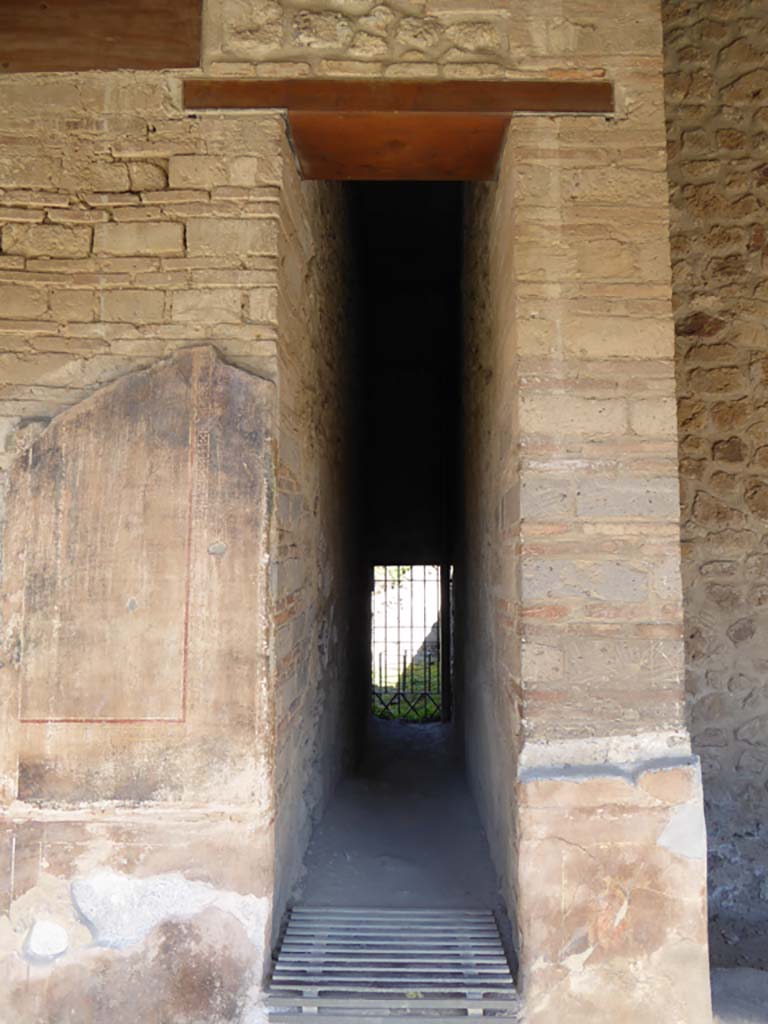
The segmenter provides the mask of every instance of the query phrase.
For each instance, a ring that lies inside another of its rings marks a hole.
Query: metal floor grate
[[[453,1024],[461,1020],[518,1020],[518,999],[492,911],[416,910],[299,907],[291,913],[274,968],[268,996],[269,1022],[305,1022],[311,1019],[324,1024],[338,1024],[418,1021],[422,1024]]]

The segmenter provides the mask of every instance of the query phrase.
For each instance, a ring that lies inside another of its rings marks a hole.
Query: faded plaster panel
[[[675,759],[630,765],[621,769],[580,767],[533,773],[518,785],[520,853],[521,974],[527,1021],[536,1024],[566,1019],[570,1024],[611,1024],[619,1020],[642,1024],[707,1024],[711,1019],[708,970],[706,903],[706,861],[703,847],[703,810],[699,764]]]
[[[272,466],[270,443],[274,389],[271,383],[223,363],[211,347],[197,347],[115,383],[57,419],[15,467],[7,533],[6,607],[11,655],[23,694],[19,794],[25,799],[210,799],[222,803],[250,802],[268,812],[272,804],[271,762],[273,721],[267,677],[266,556],[271,508]],[[80,655],[84,668],[73,695],[68,691],[66,669]],[[88,599],[82,609],[76,600],[75,587],[82,586]],[[137,631],[132,618],[143,606],[141,630]],[[45,535],[55,497],[54,527]],[[47,656],[56,668],[52,678],[45,671]],[[102,598],[109,615],[99,614]]]
[[[8,504],[9,521],[16,522],[8,568],[23,576],[19,662],[22,719],[180,719],[184,711],[191,480],[190,435],[195,397],[176,367],[168,365],[125,378],[57,418],[14,468]]]

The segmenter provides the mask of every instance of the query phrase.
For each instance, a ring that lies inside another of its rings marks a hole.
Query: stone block
[[[251,290],[248,294],[248,313],[249,319],[258,323],[277,324],[277,314],[278,292],[275,288],[259,288]]]
[[[171,292],[172,316],[173,321],[196,323],[239,323],[242,319],[242,294],[240,290],[227,288],[215,288],[210,289],[197,288]]]
[[[625,433],[627,428],[627,409],[624,400],[611,398],[588,398],[557,393],[528,392],[522,395],[520,413],[520,428],[522,433],[571,436],[615,435]]]
[[[539,643],[528,642],[523,645],[522,654],[522,666],[523,678],[528,681],[533,682],[556,680],[563,678],[564,662],[564,653],[558,646]]]
[[[566,351],[580,358],[603,359],[623,358],[652,359],[672,358],[674,346],[674,335],[671,322],[666,319],[634,318],[614,316],[570,317],[564,325],[563,334]]]
[[[85,322],[90,321],[94,318],[95,296],[93,291],[87,289],[53,288],[50,295],[50,306],[51,316],[60,323],[71,322]]]
[[[23,224],[6,224],[2,230],[2,250],[6,253],[22,255],[27,257],[82,258],[89,254],[91,247],[91,228],[84,226],[78,226]]]
[[[320,12],[302,11],[295,15],[292,24],[292,31],[293,41],[300,46],[317,49],[333,49],[345,47],[349,42],[353,34],[353,22],[339,12],[331,11]]]
[[[130,186],[133,191],[141,192],[165,189],[168,183],[168,177],[165,168],[159,164],[146,161],[127,163],[130,180]]]
[[[105,321],[125,322],[138,325],[163,322],[164,316],[165,294],[161,292],[144,289],[126,289],[103,291],[100,295],[100,318]]]
[[[585,559],[574,561],[538,558],[523,559],[522,572],[522,595],[525,602],[535,602],[574,598],[627,603],[645,601],[648,596],[648,571],[612,561],[602,562],[591,562]]]
[[[171,157],[169,161],[168,182],[171,189],[209,189],[215,186],[227,183],[226,167],[222,158],[218,157],[199,155],[180,155]]]
[[[645,399],[633,401],[629,405],[630,428],[633,433],[648,437],[664,437],[675,439],[677,432],[677,403],[673,397],[665,398]]]
[[[579,480],[576,489],[576,514],[580,517],[599,519],[608,518],[645,518],[677,521],[679,513],[679,485],[676,477],[620,478],[585,477]]]
[[[47,302],[45,292],[41,289],[30,286],[17,284],[0,284],[0,318],[7,319],[34,319],[45,315],[47,308]]]
[[[520,514],[523,519],[544,520],[561,519],[573,513],[574,500],[571,480],[558,477],[537,477],[527,474],[523,478],[520,490]]]
[[[277,220],[266,217],[256,217],[251,219],[210,219],[194,218],[187,223],[187,248],[190,256],[220,256],[225,255],[243,258],[255,255],[277,255]]]
[[[140,222],[138,223],[113,223],[97,225],[94,230],[94,253],[101,255],[122,256],[145,255],[181,255],[184,250],[184,229],[182,224],[170,222]]]

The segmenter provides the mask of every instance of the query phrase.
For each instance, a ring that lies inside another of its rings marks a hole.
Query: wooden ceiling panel
[[[335,180],[487,180],[493,177],[508,118],[502,115],[361,112],[345,113],[290,112],[289,119],[294,145],[305,179]]]
[[[202,0],[0,0],[0,72],[76,71],[91,70],[190,68],[199,66],[201,57]]]

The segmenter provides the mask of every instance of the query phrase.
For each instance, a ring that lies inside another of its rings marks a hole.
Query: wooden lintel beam
[[[609,81],[565,81],[447,82],[356,80],[317,80],[297,79],[281,81],[190,79],[184,82],[184,100],[187,110],[218,109],[275,109],[287,112],[292,138],[303,176],[308,179],[343,180],[483,180],[493,179],[509,118],[515,113],[562,114],[605,114],[613,112],[613,86]]]
[[[518,113],[605,114],[613,112],[613,83],[604,80],[572,81],[515,80],[509,81],[444,81],[440,82],[367,80],[297,79],[269,81],[226,79],[189,79],[184,82],[184,104],[187,109],[284,109],[289,112],[344,113],[365,112],[493,115]]]
[[[47,72],[130,69],[143,70],[198,67],[201,59],[202,0],[48,0],[42,3],[31,0],[0,0],[0,72]]]

